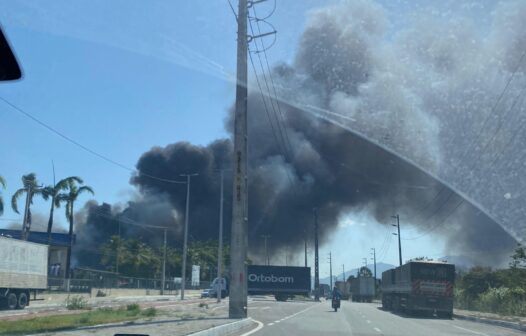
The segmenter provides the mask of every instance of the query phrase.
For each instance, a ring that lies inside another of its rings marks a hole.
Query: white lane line
[[[267,307],[263,307],[260,309],[265,310],[270,309],[270,307],[266,306]]]
[[[261,322],[257,320],[255,320],[251,318],[252,321],[258,324],[258,326],[254,329],[248,332],[241,335],[239,336],[247,336],[252,334],[258,331],[264,327],[264,324]]]
[[[366,322],[370,324],[372,322],[370,320],[366,320]]]
[[[282,322],[280,320],[277,320],[273,322],[276,323],[276,324]]]
[[[373,329],[379,333],[383,333],[382,332],[379,328],[376,327]]]
[[[480,332],[475,331],[465,328],[454,325],[453,326],[453,327],[466,331],[470,332],[474,334],[485,336],[489,336],[488,335]]]
[[[274,325],[274,323],[268,323],[268,326],[270,326]]]

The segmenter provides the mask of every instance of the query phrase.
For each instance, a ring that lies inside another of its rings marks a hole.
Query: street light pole
[[[377,276],[376,269],[376,253],[375,248],[371,248],[373,257],[374,267],[374,274],[375,280]]]
[[[187,179],[186,183],[187,185],[186,206],[185,213],[184,237],[183,244],[183,252],[182,269],[181,290],[180,299],[184,301],[184,296],[186,276],[186,267],[187,251],[188,229],[189,215],[190,193],[190,185],[192,176],[196,176],[199,174],[195,173],[193,174],[180,174],[180,176],[185,176]]]
[[[163,252],[162,271],[162,278],[161,285],[162,285],[160,293],[162,295],[164,295],[165,287],[166,264],[166,259],[167,239],[167,230],[165,227],[164,231],[164,235]]]
[[[332,291],[333,285],[332,268],[332,254],[333,253],[329,252],[329,256],[330,272],[330,287]]]
[[[217,283],[218,281],[217,288],[217,303],[221,302],[222,288],[222,268],[223,256],[222,252],[223,244],[223,206],[224,198],[223,194],[224,184],[224,170],[220,170],[220,206],[219,231],[218,246],[218,250]]]
[[[315,258],[314,262],[315,274],[314,286],[315,294],[315,301],[319,301],[319,284],[319,265],[318,244],[318,215],[317,208],[313,208],[314,214],[314,240]]]
[[[269,235],[261,235],[261,239],[262,237],[264,240],[264,245],[266,258],[267,262],[267,266],[270,265],[269,261],[269,257],[267,241],[271,236]]]
[[[391,218],[395,218],[397,220],[397,224],[391,224],[396,227],[397,227],[397,234],[395,233],[393,233],[393,235],[397,235],[398,237],[399,258],[399,266],[402,266],[402,256],[401,243],[400,228],[399,215],[397,214]]]

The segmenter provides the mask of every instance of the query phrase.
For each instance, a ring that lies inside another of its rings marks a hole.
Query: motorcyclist
[[[341,293],[337,287],[334,287],[332,293],[332,298],[336,300],[341,300],[342,297]]]

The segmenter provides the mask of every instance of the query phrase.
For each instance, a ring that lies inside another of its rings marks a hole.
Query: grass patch
[[[134,305],[129,305],[125,308],[117,309],[106,308],[75,314],[60,315],[41,317],[14,321],[0,321],[0,335],[22,335],[41,332],[50,332],[75,328],[79,327],[110,323],[129,321],[133,321],[145,317],[154,317],[157,313],[156,308],[149,308],[142,311],[138,308],[132,307],[132,309],[127,308]]]

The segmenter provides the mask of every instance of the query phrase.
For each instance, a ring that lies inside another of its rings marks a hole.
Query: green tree
[[[160,254],[151,247],[144,243],[136,239],[121,239],[117,236],[112,236],[109,242],[103,245],[101,249],[103,256],[101,260],[102,264],[112,270],[115,270],[116,259],[118,256],[119,269],[119,273],[127,276],[149,278],[159,277],[160,273],[161,258]]]
[[[359,274],[357,274],[361,277],[371,277],[373,276],[372,272],[368,267],[364,266],[362,266],[359,270]]]
[[[19,213],[18,206],[18,200],[21,195],[26,194],[26,198],[24,215],[22,227],[23,233],[23,238],[26,239],[29,233],[31,224],[31,212],[30,207],[33,203],[33,197],[36,195],[40,195],[47,199],[47,195],[43,193],[43,189],[40,185],[39,187],[36,175],[37,174],[32,173],[22,176],[23,187],[17,190],[13,195],[11,201],[11,205],[13,210],[17,213]]]
[[[510,268],[514,269],[521,268],[526,268],[526,252],[524,247],[519,243],[512,256],[511,255],[512,260],[510,263]]]
[[[94,195],[94,192],[92,188],[84,185],[80,186],[83,182],[79,183],[74,179],[70,179],[66,184],[66,188],[65,192],[57,195],[55,201],[56,206],[59,207],[61,203],[65,203],[65,213],[69,223],[69,229],[68,233],[70,242],[67,253],[66,266],[66,272],[68,279],[70,276],[70,270],[71,254],[73,234],[74,222],[74,205],[80,195],[84,193],[89,193]]]
[[[3,214],[4,208],[3,198],[0,192],[0,217]],[[7,188],[6,187],[6,183],[5,179],[1,176],[0,177],[0,187],[3,189]]]
[[[54,213],[54,209],[60,205],[60,203],[57,197],[61,191],[67,190],[69,183],[75,182],[80,184],[84,183],[80,177],[72,176],[63,179],[54,185],[46,186],[48,187],[43,188],[43,193],[46,197],[51,198],[51,203],[47,229],[48,239],[48,245],[51,240],[51,234],[53,225]]]

